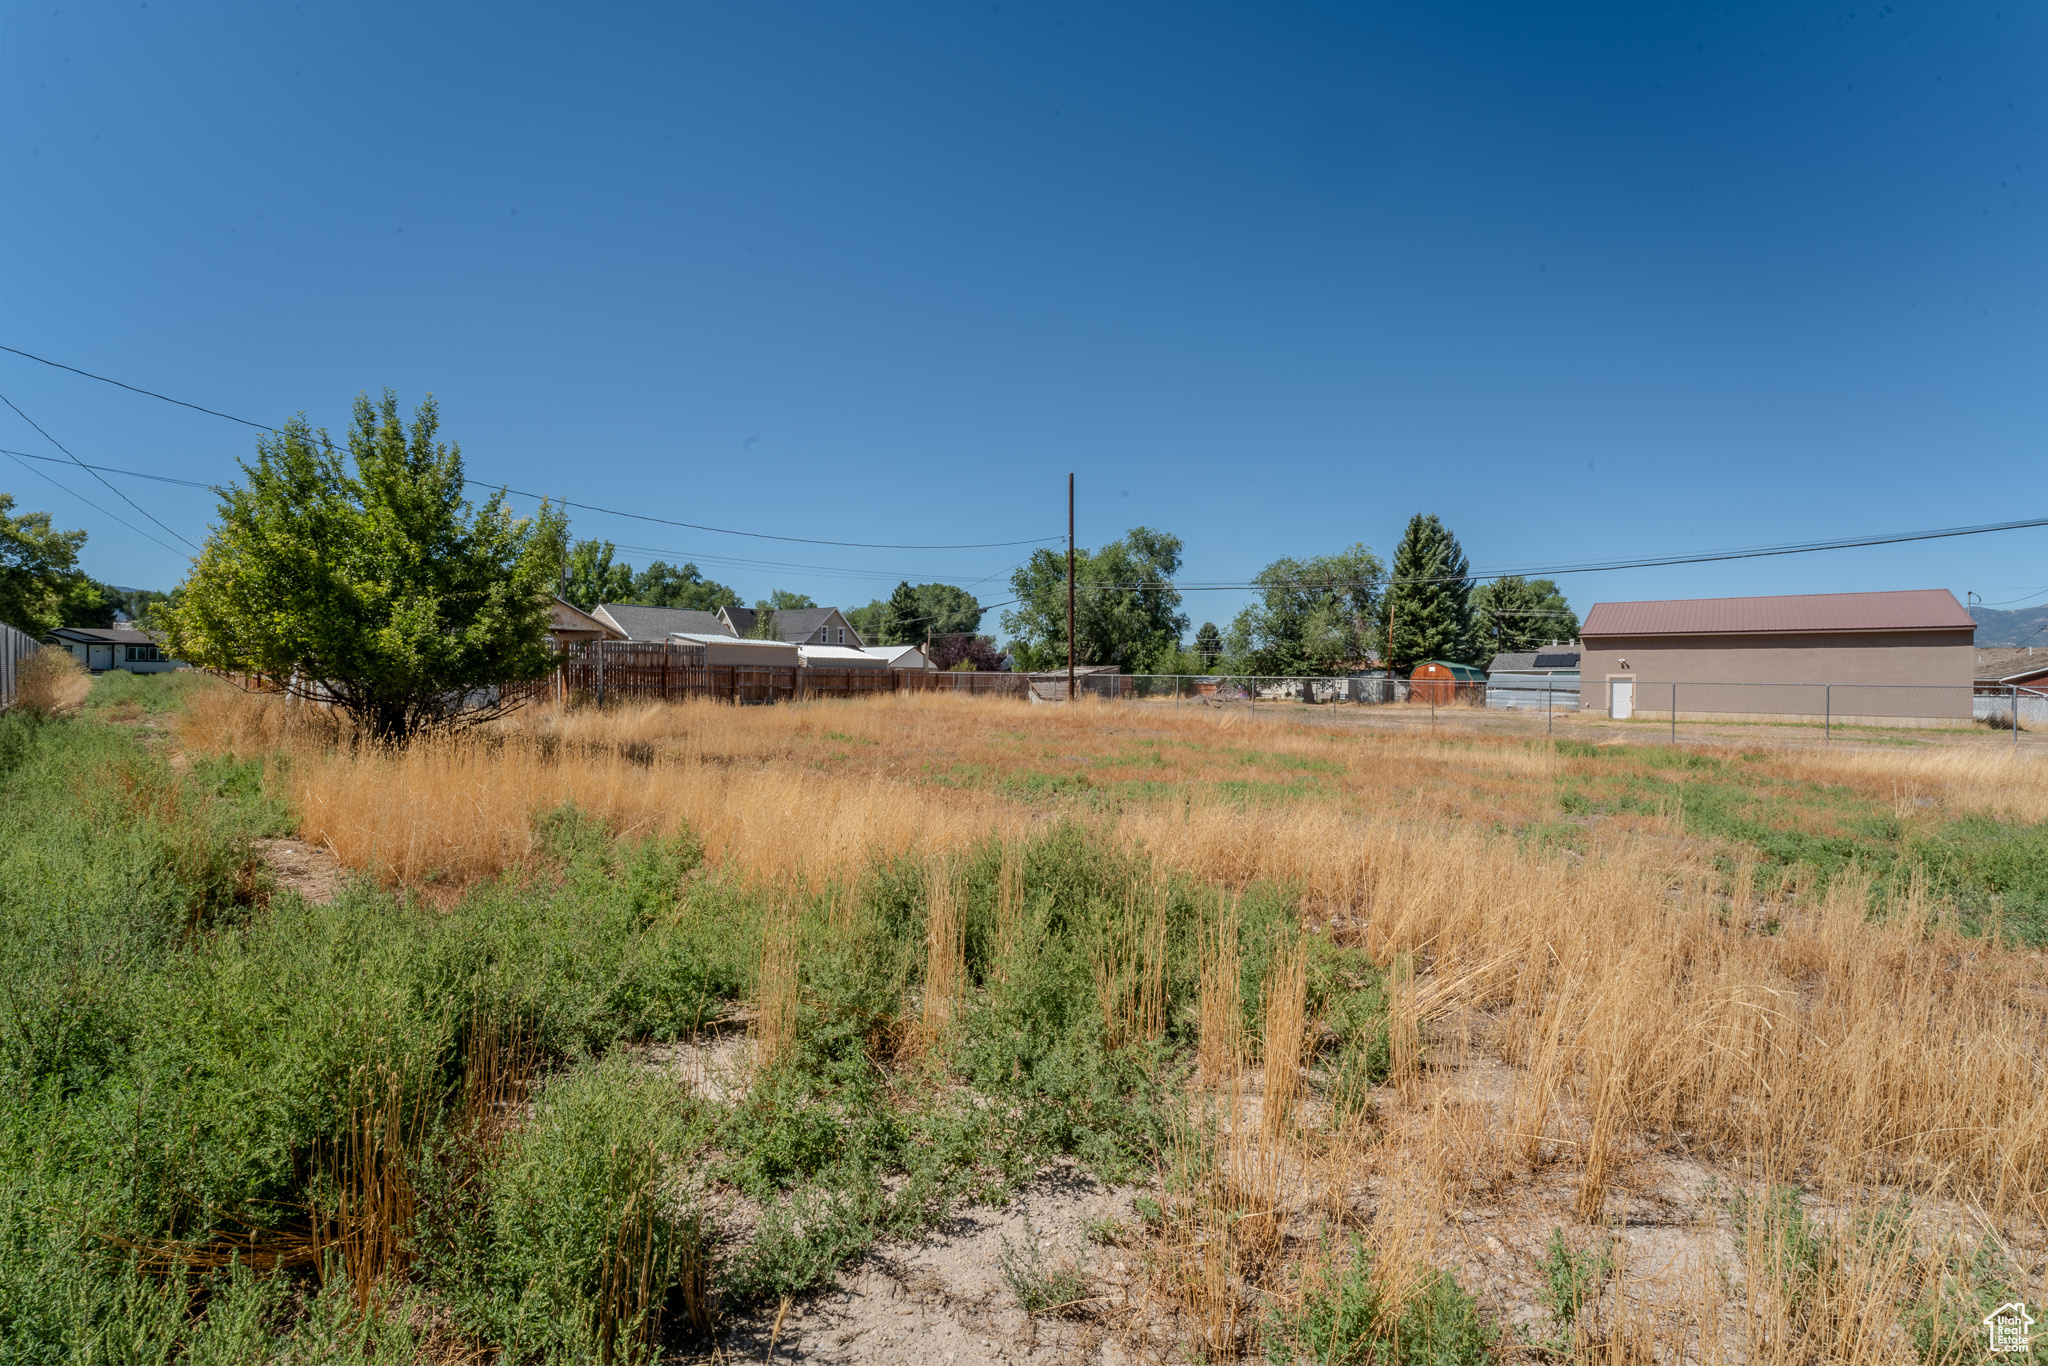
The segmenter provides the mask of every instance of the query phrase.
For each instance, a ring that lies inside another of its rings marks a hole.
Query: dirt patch
[[[270,871],[279,889],[295,891],[307,901],[318,904],[330,904],[340,889],[343,871],[339,862],[330,851],[296,839],[260,839],[252,842],[252,849]]]
[[[1091,1243],[1087,1226],[1097,1221],[1132,1226],[1136,1188],[1105,1186],[1077,1169],[1063,1166],[1046,1173],[1003,1208],[969,1207],[915,1242],[882,1245],[842,1274],[835,1286],[791,1303],[776,1341],[774,1359],[865,1366],[893,1366],[897,1363],[1060,1362],[1122,1362],[1130,1359],[1097,1320],[1126,1304],[1140,1280],[1138,1254]],[[1061,1312],[1027,1315],[1004,1274],[1006,1257],[1014,1266],[1077,1272],[1091,1302]],[[780,1306],[769,1306],[731,1323],[723,1343],[728,1357],[741,1360],[765,1359]]]

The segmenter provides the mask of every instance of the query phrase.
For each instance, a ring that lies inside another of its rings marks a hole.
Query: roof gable
[[[596,608],[596,615],[621,629],[631,641],[659,642],[676,633],[707,634],[723,637],[733,635],[716,613],[697,610],[657,607],[638,604],[605,603]]]
[[[1604,603],[1594,604],[1581,631],[1582,636],[1802,634],[1847,631],[1974,630],[1975,623],[1946,588],[1906,591]]]

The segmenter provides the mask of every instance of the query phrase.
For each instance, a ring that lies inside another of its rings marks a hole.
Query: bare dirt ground
[[[269,869],[279,888],[298,892],[305,900],[318,904],[330,904],[340,889],[343,871],[339,862],[330,851],[297,839],[283,838],[253,840],[253,850]]]
[[[1705,1358],[1745,1361],[1755,1345],[1736,1210],[1744,1194],[1763,1190],[1757,1174],[1692,1150],[1686,1135],[1633,1136],[1617,1144],[1604,1198],[1591,1220],[1577,1214],[1582,1172],[1570,1134],[1582,1131],[1585,1115],[1557,1115],[1552,1140],[1519,1148],[1509,1134],[1523,1074],[1473,1043],[1487,1022],[1476,1017],[1460,1022],[1418,1080],[1374,1092],[1374,1127],[1351,1161],[1292,1163],[1282,1200],[1294,1256],[1306,1256],[1400,1207],[1427,1212],[1412,1246],[1428,1264],[1452,1273],[1504,1333],[1507,1357],[1587,1350],[1608,1342],[1691,1341]],[[813,1361],[841,1366],[893,1366],[897,1363],[1167,1363],[1197,1359],[1172,1302],[1178,1250],[1147,1232],[1136,1205],[1159,1187],[1108,1187],[1070,1164],[1049,1168],[1005,1206],[964,1208],[919,1239],[882,1244],[823,1290],[726,1320],[703,1361]],[[737,1030],[694,1043],[647,1050],[646,1061],[674,1072],[711,1099],[744,1090],[750,1044]],[[2048,1240],[2039,1229],[1991,1231],[1959,1204],[1918,1204],[1914,1221],[1933,1235],[1996,1236],[2028,1281],[2048,1279]],[[1558,1241],[1604,1267],[1574,1325],[1559,1323],[1546,1263]],[[1005,1269],[1019,1265],[1072,1271],[1083,1291],[1079,1302],[1036,1314],[1025,1313]],[[1237,1124],[1258,1130],[1261,1097],[1256,1069],[1245,1073]],[[1808,1206],[1819,1222],[1847,1224],[1856,1210],[1828,1199]],[[743,1211],[726,1209],[719,1222],[747,1222]]]
[[[842,1274],[835,1286],[791,1305],[776,1336],[777,1305],[728,1324],[720,1349],[731,1360],[765,1360],[775,1336],[774,1359],[865,1366],[951,1362],[1121,1362],[1133,1359],[1103,1320],[1128,1303],[1142,1276],[1138,1254],[1091,1244],[1086,1227],[1093,1220],[1133,1227],[1135,1189],[1107,1187],[1070,1166],[1049,1170],[1004,1208],[973,1207],[962,1211],[915,1243],[883,1245]],[[1021,1310],[1002,1272],[1006,1254],[1079,1270],[1097,1303],[1035,1316]]]

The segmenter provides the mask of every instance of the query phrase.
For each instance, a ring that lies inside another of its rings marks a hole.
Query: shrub
[[[512,1133],[497,1163],[487,1170],[488,1248],[481,1259],[484,1294],[472,1299],[467,1312],[517,1359],[524,1352],[596,1348],[607,1358],[638,1355],[651,1344],[672,1305],[698,1324],[709,1322],[705,1298],[708,1244],[701,1216],[680,1201],[676,1185],[683,1161],[702,1146],[706,1129],[691,1098],[672,1081],[617,1055],[553,1080],[540,1095],[530,1120]]]
[[[69,650],[56,646],[47,646],[38,650],[21,663],[18,669],[15,705],[32,714],[49,717],[75,712],[85,701],[92,688],[91,675]]]
[[[1374,1255],[1356,1236],[1342,1262],[1328,1253],[1304,1271],[1299,1299],[1292,1307],[1282,1302],[1267,1318],[1263,1334],[1270,1361],[1281,1366],[1302,1358],[1330,1366],[1475,1366],[1491,1360],[1498,1334],[1483,1321],[1474,1299],[1447,1273],[1424,1271],[1401,1302],[1391,1302],[1374,1273]]]

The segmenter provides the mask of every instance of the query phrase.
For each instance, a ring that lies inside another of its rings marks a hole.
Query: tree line
[[[1076,551],[1074,636],[1076,660],[1136,673],[1325,674],[1387,665],[1404,674],[1426,659],[1483,665],[1498,653],[1524,651],[1577,637],[1579,621],[1553,580],[1508,576],[1478,583],[1456,538],[1436,515],[1415,514],[1395,550],[1392,572],[1362,543],[1333,554],[1275,560],[1252,579],[1257,597],[1224,629],[1205,621],[1187,646],[1182,643],[1190,622],[1171,580],[1181,565],[1182,541],[1168,533],[1139,526],[1098,551]],[[1019,603],[1001,618],[1020,668],[1057,669],[1067,661],[1065,552],[1040,550],[1011,579]]]
[[[439,412],[429,396],[406,423],[388,389],[379,402],[359,394],[342,443],[298,416],[258,441],[255,457],[222,492],[216,523],[185,581],[168,596],[107,587],[77,569],[85,533],[58,531],[46,512],[13,513],[14,498],[0,493],[0,619],[41,638],[60,625],[110,624],[115,609],[143,618],[174,657],[225,673],[265,675],[340,706],[373,736],[393,742],[494,715],[501,685],[545,676],[553,667],[548,602],[554,592],[587,611],[606,601],[711,611],[741,605],[739,594],[690,563],[633,569],[607,540],[569,541],[565,512],[546,501],[532,516],[514,516],[502,492],[474,505],[465,496],[461,448],[439,441]],[[1483,664],[1495,654],[1575,638],[1579,622],[1553,581],[1510,577],[1475,583],[1463,547],[1434,514],[1411,517],[1388,567],[1362,543],[1332,554],[1276,559],[1254,578],[1255,598],[1224,629],[1205,621],[1193,635],[1175,582],[1184,543],[1171,533],[1140,526],[1104,546],[1075,552],[1074,658],[1132,673],[1325,674],[1390,663],[1402,673],[1428,658]],[[956,584],[907,582],[846,614],[866,643],[925,645],[939,667],[999,668],[1002,651],[979,628],[988,608]],[[1042,548],[1014,572],[1001,622],[1016,668],[1057,669],[1067,662],[1067,555]],[[816,606],[808,596],[780,589],[755,603],[754,634],[773,636],[775,613]]]

